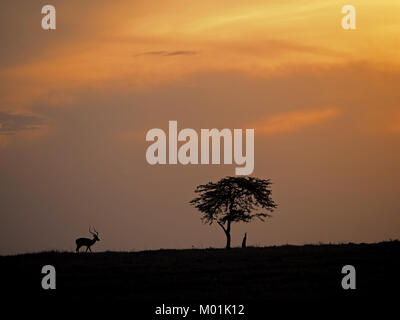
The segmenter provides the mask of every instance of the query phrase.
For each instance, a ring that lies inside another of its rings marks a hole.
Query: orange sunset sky
[[[168,120],[178,120],[178,128],[255,128],[255,176],[273,179],[273,198],[280,206],[266,223],[234,224],[232,228],[233,246],[239,245],[244,232],[248,233],[248,245],[299,244],[325,242],[371,242],[400,238],[400,2],[396,0],[335,1],[297,0],[177,1],[173,0],[119,1],[5,1],[0,4],[0,254],[56,249],[74,250],[74,238],[88,235],[88,225],[94,225],[101,235],[95,250],[130,250],[224,246],[224,236],[218,226],[202,225],[198,212],[188,204],[196,186],[234,174],[235,165],[150,166],[146,161],[146,132],[152,128],[168,129]],[[41,27],[41,7],[48,3],[57,9],[57,30],[44,31]],[[356,7],[356,30],[343,30],[341,7],[347,3]]]

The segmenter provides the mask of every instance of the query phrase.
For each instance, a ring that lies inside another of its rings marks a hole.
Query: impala
[[[92,252],[90,248],[96,241],[100,241],[100,239],[98,237],[98,233],[94,227],[94,232],[92,232],[90,226],[89,228],[89,233],[92,234],[93,238],[94,239],[84,238],[79,238],[75,241],[77,246],[76,248],[76,252],[79,252],[80,247],[85,246],[86,246],[86,253],[89,249],[89,251]]]

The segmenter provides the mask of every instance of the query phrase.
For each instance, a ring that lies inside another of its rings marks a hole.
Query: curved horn
[[[95,234],[91,231],[91,227],[89,225],[89,233],[93,235]]]
[[[94,230],[96,234],[97,236],[98,234],[98,233],[96,229],[95,228],[94,226]]]

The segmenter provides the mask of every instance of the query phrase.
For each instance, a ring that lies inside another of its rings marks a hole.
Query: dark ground
[[[242,249],[236,248],[230,250],[218,249],[168,250],[134,252],[106,252],[94,253],[48,252],[0,257],[2,291],[11,299],[35,299],[43,301],[85,301],[94,300],[98,302],[127,301],[135,305],[165,303],[215,303],[219,302],[240,303],[296,301],[372,301],[397,299],[399,290],[400,248],[399,240],[374,244],[315,245],[295,246],[286,246]],[[54,265],[57,273],[56,290],[42,290],[41,285],[41,267],[47,264]],[[341,286],[341,268],[348,264],[356,266],[356,290],[343,290]]]

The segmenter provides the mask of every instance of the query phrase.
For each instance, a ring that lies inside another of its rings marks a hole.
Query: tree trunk
[[[226,232],[226,249],[230,249],[231,242],[231,238],[230,234]]]
[[[231,223],[228,219],[227,226],[227,227],[225,231],[226,237],[226,249],[230,249],[231,247],[231,237],[230,233],[231,227]]]
[[[217,221],[218,225],[222,228],[226,236],[226,249],[230,249],[231,245],[231,237],[230,233],[231,229],[231,221],[228,220],[227,223],[227,227],[225,228],[223,224],[221,222]]]

